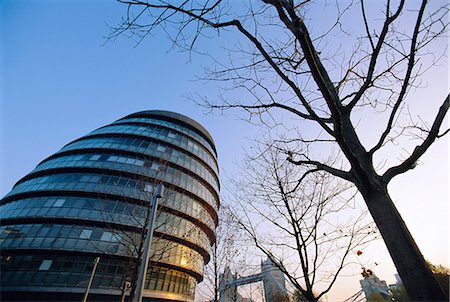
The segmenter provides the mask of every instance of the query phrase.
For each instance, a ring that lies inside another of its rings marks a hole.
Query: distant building
[[[101,256],[94,278],[88,301],[120,301],[126,279],[132,279],[134,272],[134,266],[148,211],[148,203],[156,184],[164,183],[165,193],[161,200],[153,240],[151,262],[148,269],[144,292],[144,301],[193,301],[196,284],[203,279],[203,264],[209,261],[208,246],[215,241],[219,188],[217,156],[213,140],[208,131],[195,121],[183,115],[165,111],[146,111],[132,114],[72,142],[40,163],[33,171],[18,181],[0,203],[1,301],[82,301],[93,267],[94,258]]]
[[[396,282],[398,284],[403,284],[403,283],[398,273],[397,273],[393,276],[395,276]]]
[[[227,267],[226,267],[223,274],[221,274],[219,278],[220,290],[220,302],[254,302],[250,298],[246,298],[239,294],[237,288],[236,281],[240,279],[234,274],[232,274],[231,270]]]
[[[395,276],[396,282],[395,284],[389,284],[389,286],[388,286],[391,291],[394,290],[398,289],[403,286],[402,280],[401,279],[399,275],[399,274],[396,273],[394,276]]]
[[[264,261],[261,261],[261,273],[243,277],[239,277],[234,274],[232,274],[230,269],[226,266],[224,273],[220,275],[219,279],[220,293],[220,302],[249,302],[251,301],[239,295],[237,288],[239,286],[261,281],[263,282],[265,301],[275,301],[279,302],[286,301],[288,296],[285,281],[285,277],[281,270],[268,258]]]
[[[364,278],[363,280],[359,280],[363,291],[364,292],[367,299],[373,294],[375,293],[379,293],[382,297],[386,299],[390,299],[390,294],[388,290],[388,287],[386,282],[381,280],[369,269],[363,269],[363,271],[362,275]]]
[[[263,285],[264,287],[265,301],[285,301],[287,296],[287,290],[286,288],[285,275],[269,258],[261,262],[262,276]]]

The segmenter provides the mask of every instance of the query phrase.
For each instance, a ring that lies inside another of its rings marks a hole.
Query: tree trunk
[[[368,185],[360,191],[379,230],[406,289],[412,301],[447,301],[447,300],[415,242],[390,197],[385,187],[383,191]]]
[[[304,294],[304,298],[309,302],[317,302],[318,300],[314,295],[312,292],[309,291]]]

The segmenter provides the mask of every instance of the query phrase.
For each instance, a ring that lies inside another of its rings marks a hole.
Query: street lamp
[[[144,246],[144,250],[142,256],[142,260],[140,266],[138,279],[137,283],[137,287],[134,295],[133,302],[142,302],[142,292],[144,287],[145,281],[145,277],[147,270],[150,253],[150,247],[153,235],[154,225],[155,220],[157,211],[158,203],[158,199],[163,196],[164,189],[163,185],[159,184],[154,192],[151,203],[151,211],[147,226],[146,238]]]
[[[90,279],[87,286],[85,294],[83,298],[83,302],[86,302],[88,297],[89,293],[92,283],[97,267],[98,264],[100,260],[100,257],[96,257],[94,261],[94,265],[91,274]]]

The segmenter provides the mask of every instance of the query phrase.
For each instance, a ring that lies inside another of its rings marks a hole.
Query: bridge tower
[[[238,277],[234,274],[232,274],[230,268],[226,267],[223,274],[222,273],[219,277],[220,302],[240,302],[246,300],[241,297],[237,291],[237,287],[243,285],[261,281],[263,282],[265,301],[268,302],[276,301],[283,302],[288,301],[288,297],[284,275],[280,269],[268,257],[265,261],[261,261],[261,272],[253,275],[242,277]]]

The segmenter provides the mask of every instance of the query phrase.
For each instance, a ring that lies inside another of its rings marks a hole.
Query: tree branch
[[[405,2],[406,1],[402,0],[399,5],[396,12],[391,16],[389,16],[389,5],[387,5],[386,10],[386,18],[376,46],[372,54],[368,69],[366,78],[363,84],[356,94],[352,101],[348,103],[345,107],[346,110],[349,111],[356,105],[372,82],[372,78],[379,55],[387,34],[388,34],[389,27],[399,16]]]
[[[315,171],[321,170],[329,173],[335,176],[339,177],[343,179],[351,182],[355,182],[355,181],[351,173],[349,172],[334,168],[320,162],[311,160],[299,160],[297,161],[290,158],[288,158],[288,161],[296,165],[311,165],[316,167]]]
[[[393,177],[414,168],[415,164],[419,158],[423,155],[439,135],[439,130],[449,108],[449,100],[450,94],[449,94],[439,109],[438,113],[429,132],[427,136],[421,145],[416,146],[412,154],[405,160],[402,163],[387,170],[382,177],[383,182],[387,184]]]
[[[375,146],[369,151],[369,154],[373,155],[374,152],[380,149],[391,130],[397,113],[400,107],[403,102],[410,80],[413,68],[415,65],[415,60],[416,48],[417,40],[423,15],[426,7],[427,1],[425,0],[422,3],[416,22],[413,35],[411,42],[409,57],[406,74],[403,82],[402,87],[396,102],[389,117],[387,125],[379,140]]]

